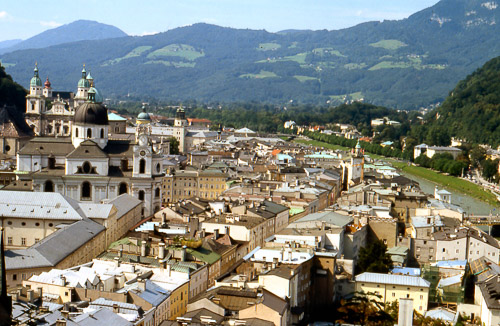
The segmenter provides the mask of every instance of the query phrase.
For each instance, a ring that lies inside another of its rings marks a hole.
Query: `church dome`
[[[90,93],[92,90],[95,94],[95,102],[98,103],[103,103],[103,97],[100,91],[94,87],[91,87],[89,90]]]
[[[39,79],[38,69],[37,65],[35,65],[34,74],[30,82],[30,87],[35,87],[39,86],[40,87],[42,86],[42,82],[40,78]]]
[[[89,81],[87,79],[87,75],[85,67],[85,64],[82,70],[82,77],[79,81],[78,84],[78,88],[89,88],[91,86]]]
[[[51,84],[48,77],[47,78],[44,84],[45,89],[46,88],[50,88],[51,86]]]
[[[74,117],[74,124],[84,124],[105,125],[109,125],[108,119],[108,115],[106,107],[100,103],[97,103],[95,97],[95,93],[92,89],[88,92],[89,97],[88,101],[80,105],[76,110]]]
[[[145,106],[142,107],[142,111],[137,117],[137,123],[141,124],[142,123],[147,123],[151,122],[151,118],[149,114],[145,110]]]

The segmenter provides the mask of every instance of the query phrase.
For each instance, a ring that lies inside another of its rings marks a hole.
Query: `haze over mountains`
[[[256,101],[283,105],[291,101],[320,104],[336,103],[363,98],[367,102],[395,108],[414,109],[442,101],[460,80],[490,59],[500,55],[500,8],[496,1],[464,0],[442,0],[434,6],[419,12],[404,20],[365,23],[346,29],[334,31],[304,31],[290,30],[272,34],[262,30],[234,29],[205,24],[197,24],[150,36],[109,38],[111,34],[104,34],[109,39],[79,41],[36,49],[19,50],[0,55],[0,59],[15,80],[26,87],[32,75],[34,62],[38,61],[41,77],[49,76],[56,90],[75,90],[83,62],[91,70],[97,86],[108,97],[122,97],[128,95],[137,99],[157,98],[184,101],[190,99],[208,102]]]
[[[87,20],[79,20],[56,28],[50,29],[25,40],[9,40],[0,42],[0,53],[10,52],[23,49],[31,49],[42,48],[54,45],[85,40],[96,40],[128,36],[127,34],[118,28],[113,26]]]

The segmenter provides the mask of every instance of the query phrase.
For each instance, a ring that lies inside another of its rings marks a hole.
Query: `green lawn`
[[[159,57],[180,57],[190,61],[193,61],[200,57],[202,57],[205,55],[202,51],[198,51],[193,47],[189,45],[183,44],[171,44],[160,49],[154,51],[148,54],[147,58],[151,59],[155,59]]]
[[[314,53],[314,54],[322,56],[329,54],[334,55],[338,57],[347,57],[338,51],[332,48],[316,48],[311,51]]]
[[[402,42],[398,40],[391,39],[387,40],[382,40],[378,42],[374,43],[371,43],[370,46],[379,48],[383,48],[389,50],[395,50],[402,47],[406,47],[408,45],[403,42]]]
[[[160,60],[151,60],[149,61],[148,61],[144,64],[162,64],[166,66],[172,66],[176,68],[191,68],[195,67],[196,63],[194,62],[176,62]]]
[[[367,67],[367,64],[365,63],[349,63],[344,65],[344,68],[349,70],[358,69],[362,69]]]
[[[266,60],[268,59],[256,61],[256,63],[271,63],[287,61],[292,61],[296,62],[300,64],[305,64],[305,60],[307,56],[308,53],[304,53],[299,53],[295,55],[291,56],[286,56],[281,58],[277,58]]]
[[[280,44],[276,43],[260,43],[258,48],[256,49],[260,51],[265,51],[276,50],[280,48],[281,46]]]
[[[304,82],[312,80],[318,80],[318,78],[314,77],[298,75],[295,75],[294,78],[295,78],[301,82],[303,83]]]
[[[116,64],[123,60],[135,57],[141,56],[144,52],[148,51],[153,47],[151,46],[140,46],[135,48],[124,56],[122,57],[110,60],[104,63],[103,66]]]
[[[356,100],[360,100],[364,97],[363,96],[362,92],[356,92],[354,93],[338,95],[331,95],[329,96],[331,100],[336,101],[344,102],[346,97],[347,96],[348,96],[353,100],[358,101]]]
[[[257,78],[255,79],[263,78],[267,78],[280,77],[273,72],[262,70],[261,70],[259,74],[250,74],[252,73],[245,74],[238,76],[241,78]]]

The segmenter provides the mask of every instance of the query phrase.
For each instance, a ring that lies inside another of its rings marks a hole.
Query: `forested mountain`
[[[440,107],[430,113],[426,124],[417,128],[418,133],[426,136],[427,139],[432,140],[433,134],[438,135],[437,142],[438,144],[442,139],[445,143],[450,137],[455,137],[463,139],[476,144],[489,144],[495,148],[500,145],[500,57],[491,60],[479,69],[460,82]]]
[[[25,89],[20,85],[13,81],[11,76],[6,73],[4,67],[0,66],[0,107],[7,106],[15,106],[19,111],[24,112],[25,110],[25,97],[27,93]]]
[[[78,20],[78,21],[45,31],[21,42],[16,42],[9,47],[1,47],[0,52],[1,53],[11,52],[17,50],[43,48],[54,45],[79,41],[86,40],[96,40],[114,38],[127,36],[127,34],[116,27],[100,23],[95,21],[83,20]]]
[[[40,49],[17,51],[1,55],[0,59],[15,79],[24,85],[29,82],[35,60],[39,63],[40,75],[50,76],[53,87],[58,90],[75,90],[83,62],[91,70],[97,86],[105,96],[119,98],[129,95],[131,99],[146,100],[153,97],[163,100],[185,101],[189,99],[206,102],[237,102],[252,101],[285,105],[289,103],[336,104],[362,99],[369,103],[395,108],[413,109],[443,101],[457,82],[492,58],[500,55],[500,8],[497,3],[484,0],[442,0],[434,6],[415,14],[404,20],[364,23],[351,28],[333,31],[303,31],[291,30],[275,33],[258,30],[233,29],[204,24],[197,24],[149,36],[119,38],[63,44]]]

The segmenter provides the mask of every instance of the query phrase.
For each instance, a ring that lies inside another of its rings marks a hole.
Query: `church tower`
[[[43,95],[46,98],[52,98],[52,91],[51,84],[48,77],[47,78],[44,84]]]
[[[185,117],[185,112],[181,105],[176,113],[176,116],[174,122],[173,133],[174,137],[178,140],[179,144],[179,151],[180,153],[184,153],[187,149],[186,142],[186,135],[187,121]]]
[[[82,104],[86,102],[88,97],[88,92],[91,86],[89,81],[87,79],[87,73],[85,67],[85,65],[83,65],[82,74],[81,78],[78,83],[77,88],[77,93],[74,99],[75,107],[75,108]]]
[[[34,75],[31,79],[30,84],[30,92],[28,96],[27,94],[26,111],[28,113],[41,114],[45,108],[45,101],[43,97],[42,85],[42,81],[39,77],[39,73],[38,69],[37,64],[35,64]]]
[[[153,153],[151,141],[151,124],[151,119],[150,115],[146,111],[143,104],[142,111],[138,116],[136,120],[136,145],[134,146],[133,169],[133,177],[151,177],[152,173],[152,159]]]

